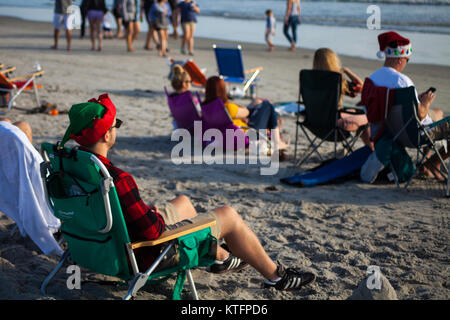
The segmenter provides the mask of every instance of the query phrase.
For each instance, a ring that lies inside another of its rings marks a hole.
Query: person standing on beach
[[[57,51],[58,47],[58,42],[60,34],[60,29],[63,24],[66,32],[67,48],[68,51],[71,51],[72,26],[73,20],[73,15],[69,12],[69,8],[72,4],[72,0],[55,0],[54,19],[53,18],[54,30],[54,44],[51,48]]]
[[[140,16],[140,20],[143,21],[143,15],[145,15],[145,18],[148,24],[148,31],[146,39],[146,42],[144,46],[144,49],[149,50],[153,50],[151,43],[153,39],[156,46],[157,47],[159,47],[159,40],[158,35],[152,24],[152,22],[150,19],[150,11],[152,6],[155,1],[156,0],[141,0]]]
[[[169,23],[169,18],[171,15],[171,10],[169,4],[168,6],[167,0],[156,0],[153,4],[150,10],[149,16],[152,23],[153,28],[157,31],[159,36],[159,40],[158,55],[166,58],[168,49],[167,48],[168,33]]]
[[[175,14],[173,14],[171,17],[171,21],[173,29],[173,34],[170,35],[175,39],[178,39],[178,28],[179,16]],[[178,3],[179,3],[178,0],[168,0],[168,3],[170,7],[172,13],[174,13],[177,7]]]
[[[197,21],[197,14],[201,12],[194,0],[186,0],[179,3],[177,7],[175,16],[181,15],[181,22],[183,33],[180,50],[182,54],[186,54],[185,48],[187,47],[189,55],[194,55],[194,36],[195,28]]]
[[[268,49],[269,51],[273,51],[274,50],[274,46],[272,40],[275,35],[276,29],[276,20],[273,14],[272,10],[269,9],[265,11],[266,17],[266,22],[265,39],[268,45]]]
[[[107,9],[105,4],[105,0],[87,0],[86,6],[87,16],[89,23],[90,28],[91,48],[92,52],[96,50],[96,38],[98,41],[98,45],[97,50],[100,51],[102,50],[103,42],[103,36],[102,25],[104,17],[107,12]]]
[[[140,31],[140,26],[139,22],[137,18],[138,6],[137,0],[121,0],[123,25],[125,26],[126,30],[126,38],[127,48],[128,52],[134,52],[133,43],[136,39]]]
[[[285,17],[284,21],[283,32],[285,36],[291,45],[289,51],[295,51],[297,39],[297,27],[300,23],[300,15],[301,11],[300,0],[287,0],[287,4]],[[292,32],[292,37],[289,33],[289,27]]]
[[[181,195],[166,203],[159,208],[153,204],[149,206],[141,199],[137,184],[131,175],[115,166],[107,157],[109,152],[115,145],[118,130],[124,122],[116,118],[116,108],[106,93],[96,99],[92,99],[87,102],[73,105],[69,112],[69,125],[60,144],[61,148],[70,139],[75,140],[80,146],[80,150],[92,153],[104,164],[112,176],[130,238],[132,242],[158,239],[164,231],[195,222],[200,217],[210,217],[216,220],[216,225],[211,227],[211,234],[217,239],[223,239],[230,250],[218,245],[212,246],[210,253],[216,260],[214,264],[209,267],[208,272],[219,274],[227,272],[241,270],[249,265],[254,268],[265,278],[263,282],[264,287],[279,290],[297,290],[314,282],[316,277],[313,273],[285,267],[280,263],[276,264],[268,255],[255,234],[236,211],[231,206],[223,206],[200,216],[187,196]],[[143,248],[136,252],[136,256],[139,268],[146,270],[155,260],[155,251],[148,248]]]
[[[123,37],[122,30],[122,0],[114,0],[113,6],[113,10],[112,11],[114,15],[117,27],[115,38],[121,38]]]

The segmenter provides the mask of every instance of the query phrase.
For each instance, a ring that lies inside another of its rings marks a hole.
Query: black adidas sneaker
[[[277,269],[277,275],[282,278],[274,283],[274,281],[266,280],[263,287],[268,288],[272,287],[278,290],[297,290],[302,288],[305,286],[310,284],[314,282],[316,277],[313,273],[307,272],[301,272],[295,269],[291,268],[285,268],[279,263]]]
[[[247,267],[248,263],[230,253],[228,258],[222,262],[223,261],[217,261],[206,270],[210,272],[212,273],[221,274],[234,271],[239,271]]]

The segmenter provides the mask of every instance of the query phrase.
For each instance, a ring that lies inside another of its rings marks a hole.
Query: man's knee
[[[31,143],[32,141],[32,129],[30,125],[27,122],[23,121],[19,121],[14,123],[14,125],[18,127],[18,128],[24,132],[30,141]]]
[[[8,122],[12,124],[12,121],[9,119],[5,117],[0,117],[0,121],[4,121]]]

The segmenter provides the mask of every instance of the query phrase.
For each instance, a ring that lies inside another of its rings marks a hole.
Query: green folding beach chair
[[[177,278],[172,298],[179,299],[187,276],[194,299],[198,297],[190,269],[202,266],[209,266],[214,263],[214,258],[209,255],[210,246],[217,240],[211,235],[210,227],[217,222],[213,219],[206,219],[165,232],[157,240],[135,243],[131,243],[112,178],[103,163],[93,154],[76,149],[60,148],[48,142],[41,145],[44,161],[41,165],[41,172],[49,205],[55,215],[62,222],[61,231],[68,247],[57,266],[42,283],[41,292],[45,295],[46,286],[62,266],[68,257],[77,264],[93,272],[116,277],[129,282],[129,290],[124,299],[128,300],[135,296],[139,289],[151,280],[155,281],[159,278],[177,274]],[[158,246],[162,252],[150,268],[143,272],[139,270],[134,253],[134,249]],[[159,271],[154,271],[170,251],[173,246],[178,254],[178,265]]]
[[[429,125],[422,125],[417,114],[417,104],[415,88],[411,86],[412,87],[390,90],[394,91],[393,98],[390,109],[386,111],[387,116],[384,122],[387,130],[392,136],[394,141],[399,142],[403,147],[416,149],[417,154],[416,161],[416,168],[419,168],[425,164],[429,152],[433,150],[439,158],[441,165],[439,169],[440,173],[447,179],[446,196],[449,196],[448,167],[438,151],[436,144],[427,131],[446,122],[450,122],[450,116]],[[406,190],[414,175],[409,178],[405,185]],[[393,172],[397,184],[399,187],[398,179],[395,172]],[[428,152],[424,152],[423,147],[427,147]]]

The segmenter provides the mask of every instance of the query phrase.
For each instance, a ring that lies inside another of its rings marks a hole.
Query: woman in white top
[[[284,21],[283,32],[287,39],[291,43],[290,51],[294,51],[296,46],[297,38],[297,27],[300,22],[300,15],[301,9],[300,4],[300,0],[287,0],[287,4],[286,13]],[[289,27],[292,31],[292,37],[289,33]]]

